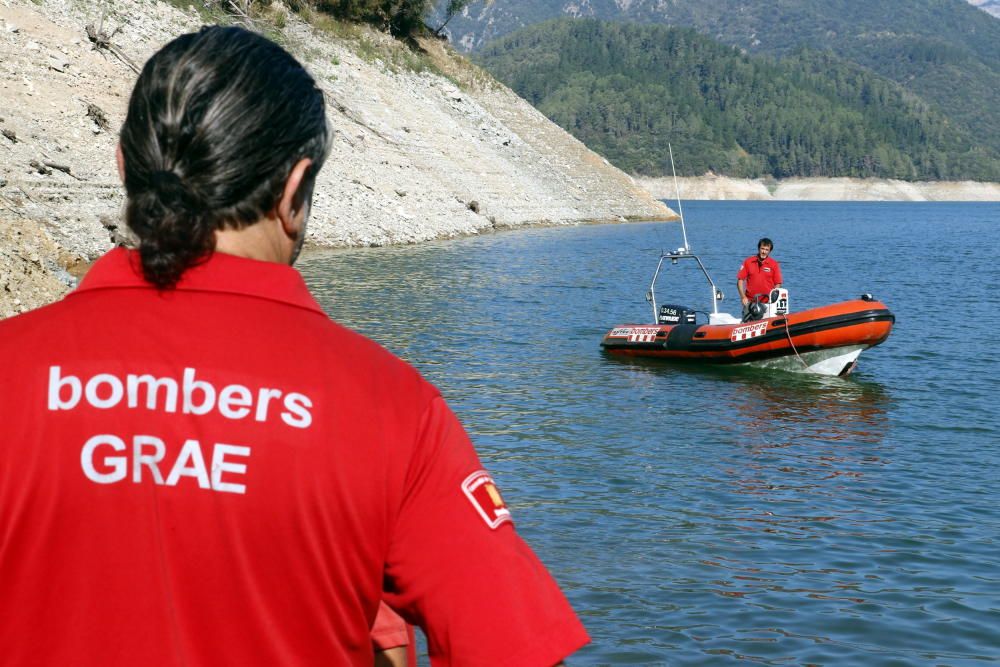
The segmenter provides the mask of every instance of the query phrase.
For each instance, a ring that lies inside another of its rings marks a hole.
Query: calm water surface
[[[887,343],[862,354],[857,372],[849,378],[823,378],[779,371],[719,369],[614,360],[599,352],[601,335],[614,324],[652,320],[644,296],[660,250],[682,245],[679,225],[658,223],[525,230],[419,246],[312,253],[300,266],[328,314],[414,363],[442,391],[463,421],[512,506],[518,527],[558,579],[594,638],[573,664],[721,664],[956,665],[1000,663],[1000,420],[997,415],[1000,325],[1000,204],[687,203],[688,240],[729,296],[721,309],[738,312],[734,273],[762,235],[772,236],[795,311],[872,292],[894,311],[898,323]],[[698,275],[678,268],[666,276],[672,302],[706,308],[709,292]]]

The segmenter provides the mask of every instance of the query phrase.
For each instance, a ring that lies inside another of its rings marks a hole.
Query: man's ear
[[[119,176],[122,183],[124,184],[125,180],[125,164],[124,157],[121,146],[120,141],[116,146],[116,160],[118,171]]]
[[[294,165],[285,183],[281,197],[276,208],[276,213],[285,233],[290,237],[294,238],[298,236],[302,221],[298,215],[305,204],[304,198],[300,196],[300,190],[307,185],[305,181],[309,170],[312,165],[312,160],[308,158],[303,158]]]

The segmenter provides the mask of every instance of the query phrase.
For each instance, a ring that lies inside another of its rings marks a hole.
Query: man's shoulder
[[[28,311],[5,318],[0,319],[0,344],[5,342],[19,346],[30,344],[33,339],[29,336],[25,336],[39,327],[44,326],[54,318],[58,318],[65,305],[64,300],[59,300]]]
[[[340,351],[345,355],[358,354],[376,359],[383,363],[398,364],[407,364],[380,343],[366,335],[355,330],[331,318],[327,317],[314,320],[318,335],[325,340],[326,344]]]
[[[426,384],[419,372],[408,362],[402,359],[379,342],[328,317],[303,318],[303,322],[309,321],[314,337],[303,355],[318,365],[331,364],[344,369],[352,369],[362,374],[375,374],[382,377],[391,377],[398,381]]]

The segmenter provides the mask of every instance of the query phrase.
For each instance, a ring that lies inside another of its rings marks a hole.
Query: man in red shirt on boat
[[[321,88],[290,54],[260,35],[235,27],[211,27],[178,38],[153,55],[138,78],[120,135],[118,163],[127,194],[124,218],[139,242],[136,250],[117,248],[98,259],[77,289],[59,302],[0,323],[0,576],[0,654],[4,666],[73,665],[77,667],[336,666],[372,667],[373,638],[385,649],[402,643],[376,623],[380,600],[425,631],[432,665],[551,667],[589,640],[555,581],[514,529],[513,516],[462,427],[435,387],[379,345],[329,320],[292,264],[302,244],[314,185],[332,139]]]
[[[770,294],[773,289],[782,287],[782,278],[780,265],[770,254],[773,249],[773,243],[770,238],[764,237],[759,240],[757,254],[746,258],[739,269],[737,277],[738,283],[738,292],[741,297],[744,319],[746,319],[752,302],[756,300],[763,303],[768,303]]]

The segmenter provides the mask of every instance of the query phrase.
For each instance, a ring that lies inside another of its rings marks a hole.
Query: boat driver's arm
[[[741,298],[741,303],[745,306],[749,301],[745,291],[745,281],[741,279],[738,282],[738,292]]]

